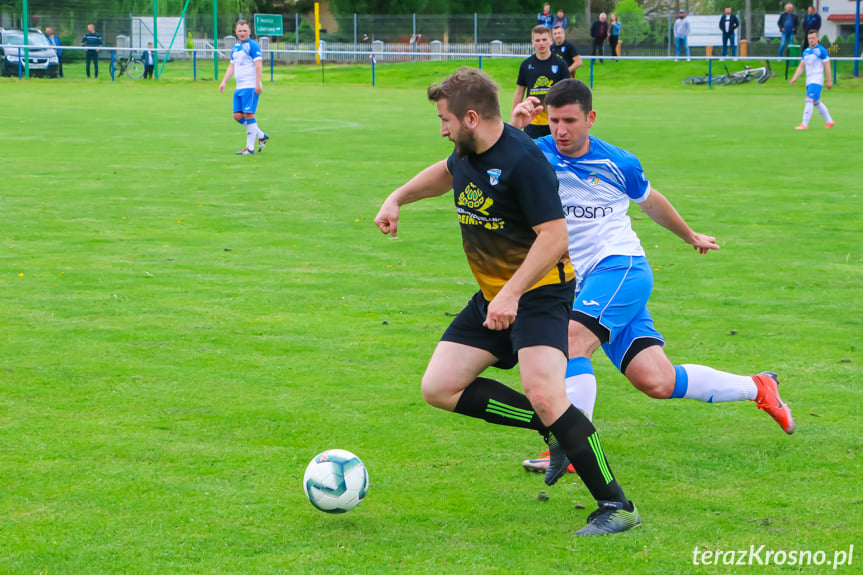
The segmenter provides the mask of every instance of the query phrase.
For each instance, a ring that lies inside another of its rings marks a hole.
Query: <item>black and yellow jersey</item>
[[[506,123],[502,136],[491,148],[480,154],[470,154],[460,157],[454,153],[447,159],[447,167],[452,175],[455,205],[462,233],[463,245],[470,267],[486,299],[490,302],[524,261],[536,238],[533,226],[565,217],[558,192],[558,181],[553,169],[541,151],[528,136]],[[557,265],[531,289],[544,285],[562,283],[575,279],[575,274],[568,253],[562,253]]]
[[[552,53],[548,59],[541,60],[534,54],[523,61],[520,66],[516,85],[525,87],[525,98],[532,95],[538,98],[543,105],[545,96],[554,83],[571,77],[565,61],[559,56]],[[544,108],[540,113],[531,123],[535,125],[549,125],[547,112]]]

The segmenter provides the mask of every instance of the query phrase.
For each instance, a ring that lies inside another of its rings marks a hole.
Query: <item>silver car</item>
[[[40,31],[36,29],[30,29],[28,36],[29,54],[29,68],[31,76],[57,77],[59,73],[59,59],[48,38]],[[12,48],[8,45],[22,46],[24,39],[22,30],[0,28],[0,76],[19,76],[19,64],[23,72],[25,53],[24,48]]]

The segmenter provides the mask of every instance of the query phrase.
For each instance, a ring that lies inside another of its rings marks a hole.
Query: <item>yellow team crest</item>
[[[459,196],[458,201],[458,205],[472,209],[484,215],[489,216],[488,211],[494,203],[492,199],[485,196],[481,190],[476,185],[471,182],[466,187],[464,191]]]

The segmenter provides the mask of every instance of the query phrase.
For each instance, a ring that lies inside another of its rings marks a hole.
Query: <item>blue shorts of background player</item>
[[[647,306],[653,287],[653,274],[646,257],[626,256],[611,256],[599,262],[584,279],[575,297],[571,319],[585,325],[600,340],[603,350],[615,366],[623,373],[634,356],[644,349],[654,345],[664,346],[665,341],[655,328]]]
[[[259,97],[254,88],[242,88],[234,91],[233,98],[233,112],[236,113],[241,112],[247,114],[255,114],[258,103]]]
[[[813,84],[815,83],[806,85],[806,98],[811,100],[816,103],[821,100],[821,95],[823,87],[821,84]]]

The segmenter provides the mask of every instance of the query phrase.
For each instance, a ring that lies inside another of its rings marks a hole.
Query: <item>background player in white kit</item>
[[[829,61],[829,55],[827,51],[819,42],[817,30],[811,30],[807,35],[808,46],[803,52],[801,62],[790,81],[792,86],[805,69],[806,77],[806,99],[802,123],[794,128],[798,130],[806,130],[814,110],[817,106],[819,113],[826,121],[825,129],[832,128],[835,124],[826,106],[821,100],[822,87],[832,88],[833,84]]]
[[[255,153],[256,143],[259,152],[263,150],[269,138],[258,126],[255,117],[259,96],[262,91],[262,76],[263,58],[261,49],[258,43],[250,38],[251,30],[246,20],[239,20],[234,28],[238,40],[232,48],[231,61],[219,86],[219,91],[223,94],[228,78],[235,77],[236,86],[233,97],[233,118],[246,128],[246,147],[235,154],[239,155],[250,155]]]
[[[636,156],[589,134],[596,117],[589,88],[577,78],[555,82],[545,97],[551,135],[534,140],[558,174],[560,195],[569,228],[570,256],[577,273],[575,299],[569,325],[569,357],[566,374],[566,393],[571,402],[591,419],[596,399],[596,380],[590,359],[599,346],[634,386],[655,399],[688,398],[710,403],[752,400],[775,419],[787,434],[794,433],[795,425],[790,408],[778,396],[778,377],[769,371],[755,376],[738,375],[695,364],[673,365],[663,351],[664,339],[654,326],[647,304],[653,285],[653,273],[626,211],[633,200],[649,217],[704,254],[719,248],[714,237],[694,232],[665,197],[651,187]],[[550,486],[566,472],[569,462],[552,448],[544,479]],[[538,99],[529,98],[514,108],[511,120],[515,127],[526,124],[537,112]]]

